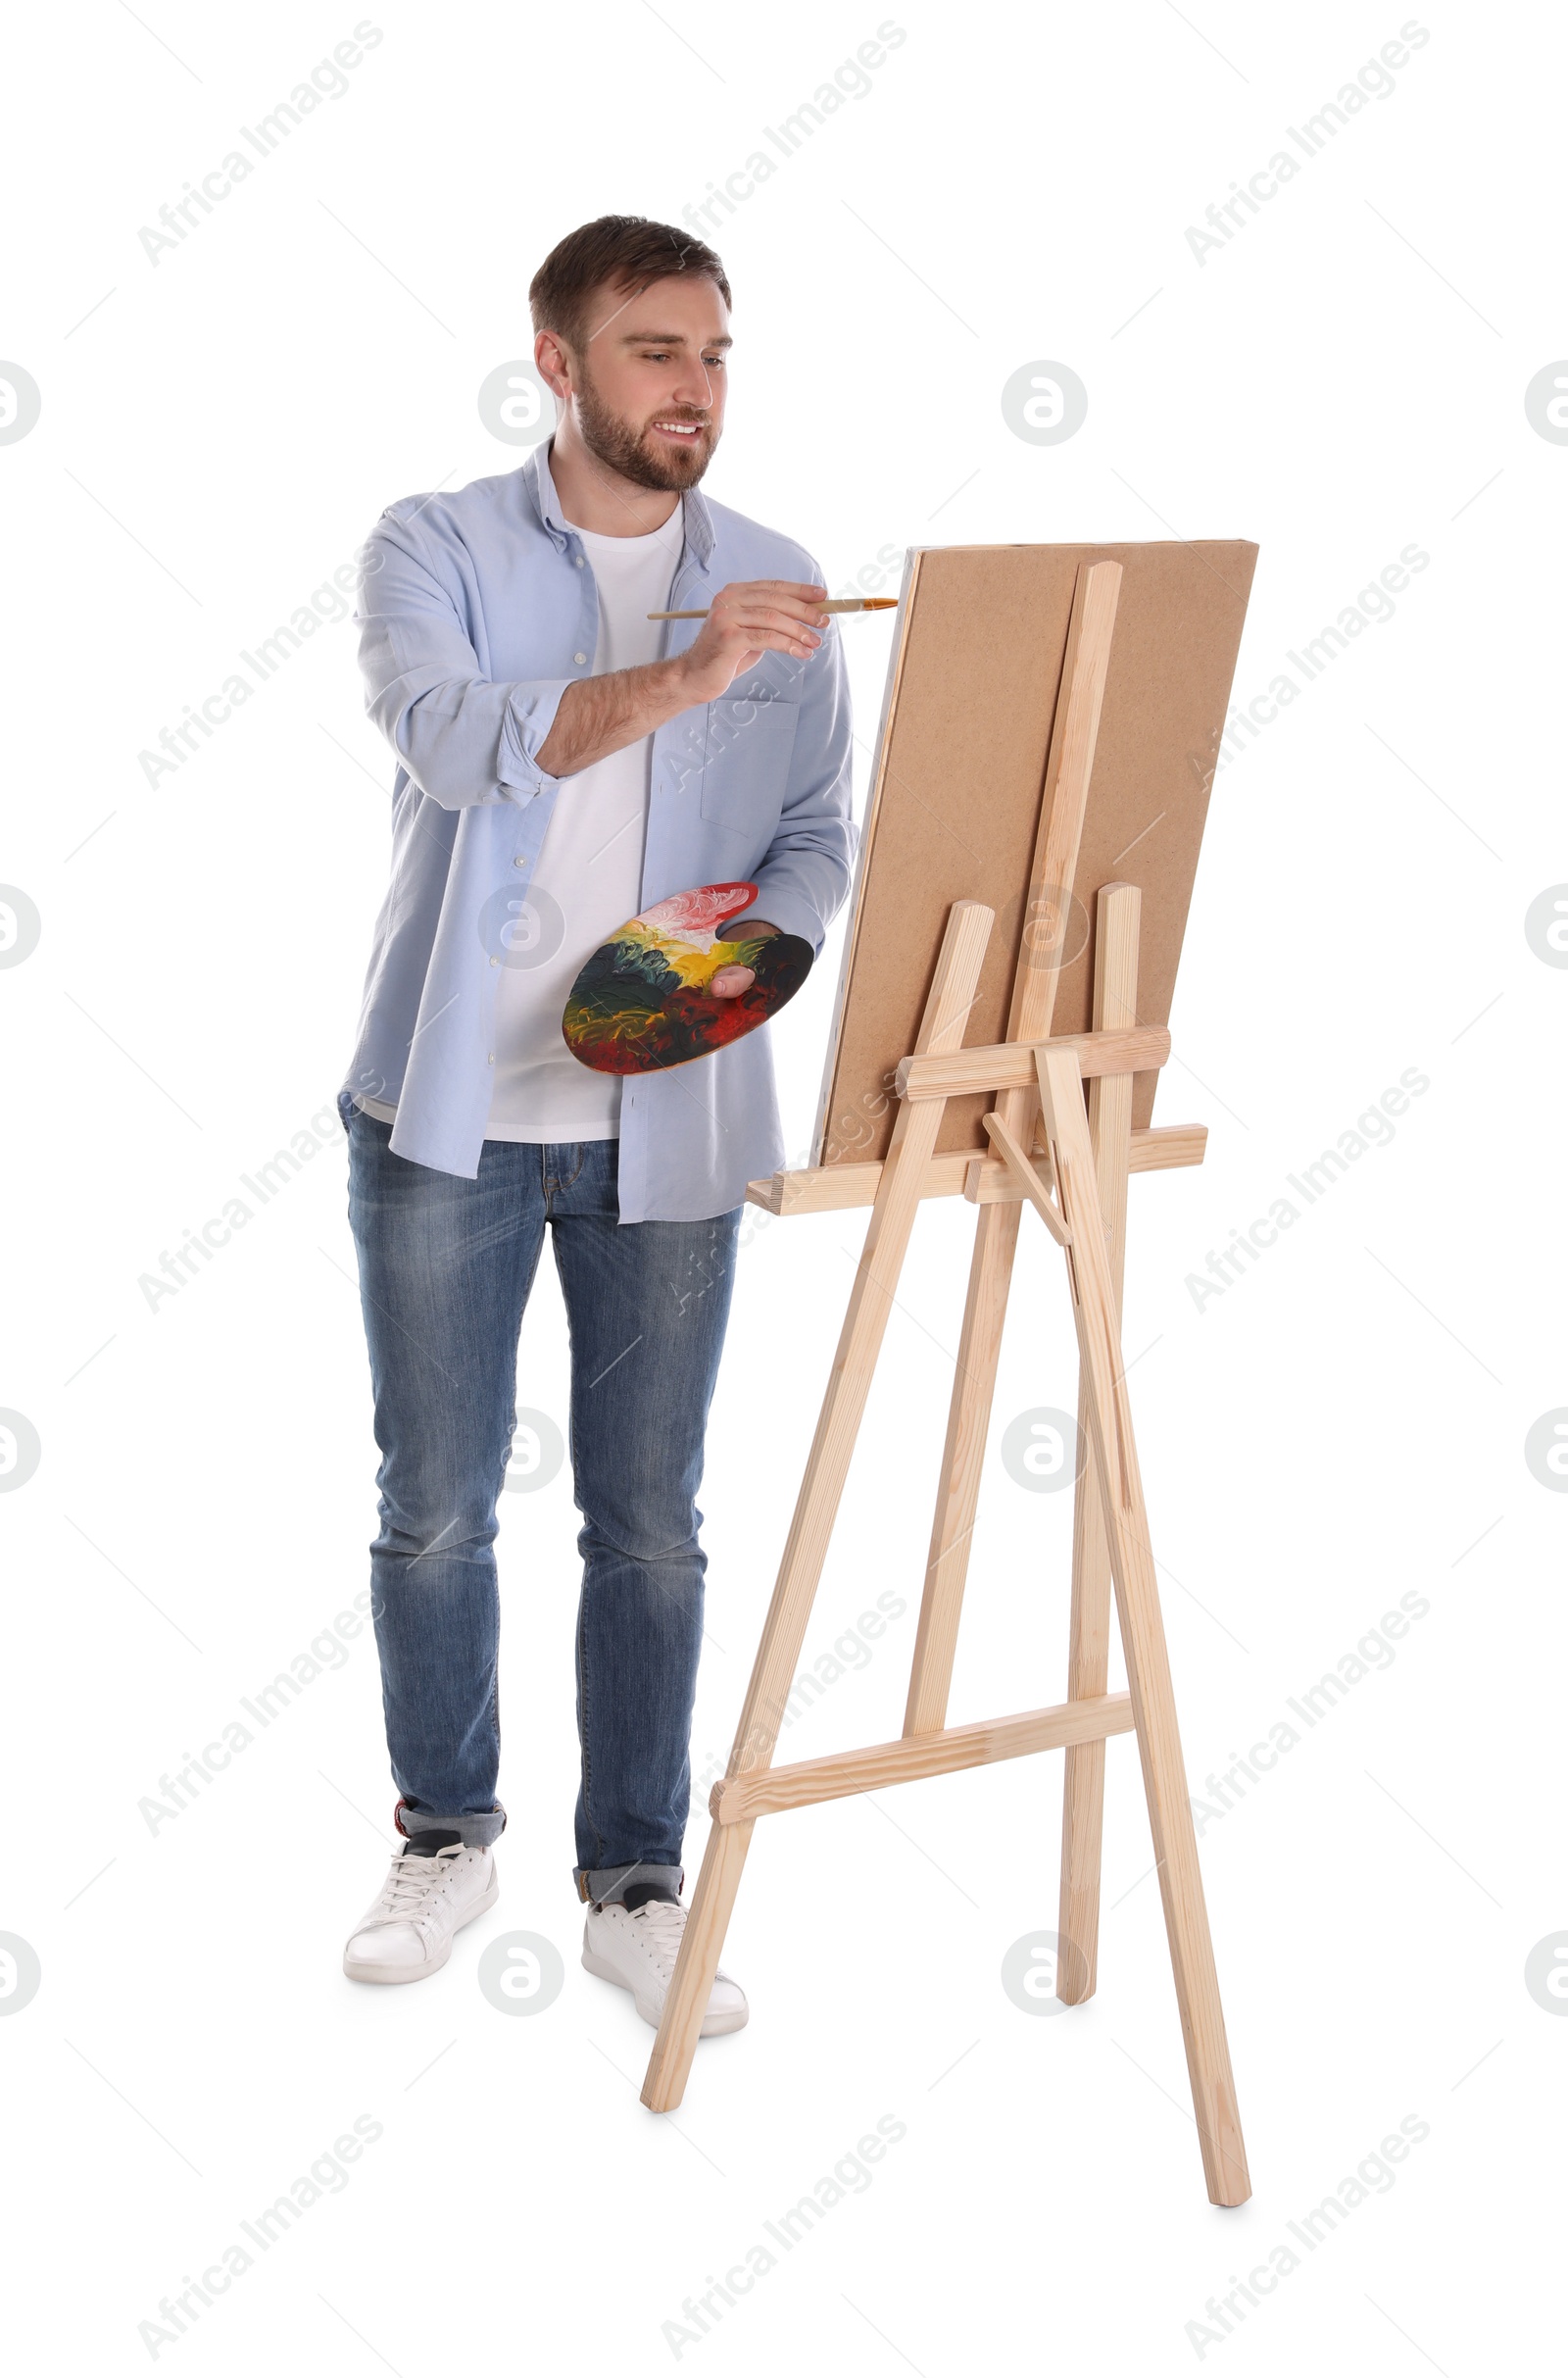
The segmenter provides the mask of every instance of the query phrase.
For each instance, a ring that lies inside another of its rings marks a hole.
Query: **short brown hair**
[[[588,339],[587,304],[593,289],[604,284],[632,291],[663,277],[702,275],[713,281],[728,308],[732,303],[730,287],[718,255],[690,232],[643,217],[610,215],[584,224],[558,243],[535,273],[528,291],[534,331],[552,330],[571,352],[581,355]]]

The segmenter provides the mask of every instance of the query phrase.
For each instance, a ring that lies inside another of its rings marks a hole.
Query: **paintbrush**
[[[828,614],[846,614],[863,612],[875,612],[898,607],[898,598],[855,598],[825,600],[811,607],[818,612]],[[710,616],[707,610],[658,611],[645,616],[651,620],[702,619]]]

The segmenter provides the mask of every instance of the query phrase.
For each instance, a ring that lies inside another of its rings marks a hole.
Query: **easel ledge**
[[[895,1096],[906,1103],[1031,1084],[1041,1049],[1072,1054],[1085,1081],[1162,1068],[1170,1053],[1170,1033],[1161,1027],[1133,1027],[941,1054],[925,1054],[905,1060],[895,1075]],[[747,1201],[778,1216],[874,1206],[884,1166],[874,1162],[782,1171],[748,1182]],[[961,1195],[976,1205],[1019,1203],[1027,1194],[1010,1164],[966,1149],[931,1156],[919,1194],[922,1199]],[[1201,1164],[1206,1149],[1207,1127],[1190,1124],[1130,1131],[1127,1170],[1138,1173]]]
[[[883,1168],[880,1162],[864,1164],[780,1171],[747,1183],[746,1201],[778,1216],[874,1206]],[[961,1149],[931,1158],[921,1199],[961,1196],[981,1205],[1021,1202],[1025,1195],[1009,1165]],[[1182,1125],[1132,1131],[1129,1171],[1139,1173],[1200,1165],[1205,1159],[1207,1126]]]

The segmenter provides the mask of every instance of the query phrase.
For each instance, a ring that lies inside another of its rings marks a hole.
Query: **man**
[[[657,2025],[684,1925],[681,1858],[706,1566],[694,1499],[727,1313],[744,1183],[783,1163],[765,1028],[683,1067],[623,1080],[578,1065],[560,1029],[569,984],[612,928],[655,901],[714,880],[755,882],[757,899],[726,934],[795,933],[817,950],[848,886],[851,724],[841,651],[816,564],[799,547],[697,492],[723,429],[730,290],[717,255],[689,235],[640,218],[604,217],[554,249],[530,285],[537,370],[559,402],[556,434],[514,472],[392,505],[368,542],[359,619],[368,709],[396,752],[391,883],[376,923],[357,1047],[340,1098],[381,1465],[370,1576],[401,1852],[344,1953],[345,1972],[366,1982],[416,1981],[446,1962],[454,1933],[497,1900],[498,1766],[496,1509],[512,1446],[519,1324],[549,1224],[571,1340],[571,1450],[584,1567],[575,1646],[581,1767],[574,1847],[588,1970],[630,1990],[645,2020]],[[704,2032],[744,2024],[745,1995],[720,1974]],[[737,996],[755,977],[738,964],[714,976],[714,996]],[[655,625],[649,612],[707,609],[706,620]]]

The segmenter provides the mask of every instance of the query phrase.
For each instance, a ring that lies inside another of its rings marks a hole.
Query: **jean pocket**
[[[709,704],[700,809],[703,819],[759,844],[759,856],[779,817],[788,782],[799,711],[795,702],[725,696]]]

